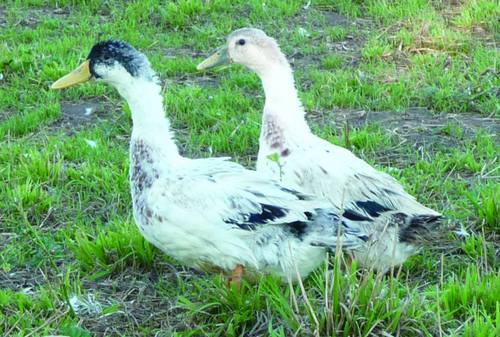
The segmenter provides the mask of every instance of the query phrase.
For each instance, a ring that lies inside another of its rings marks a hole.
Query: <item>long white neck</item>
[[[117,85],[117,88],[120,93],[127,101],[131,110],[133,123],[132,140],[140,139],[146,142],[157,151],[167,158],[173,159],[178,159],[180,156],[173,137],[173,133],[170,128],[170,123],[165,114],[163,103],[163,98],[160,85],[153,81],[137,79],[131,82],[126,85]]]
[[[304,131],[310,131],[305,119],[305,112],[295,87],[292,69],[288,63],[279,62],[278,64],[270,65],[258,73],[261,79],[264,89],[266,99],[264,108],[263,121],[270,118],[279,122],[285,130]]]

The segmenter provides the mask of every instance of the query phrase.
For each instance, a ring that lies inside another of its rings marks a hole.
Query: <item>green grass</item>
[[[500,113],[498,68],[499,6],[495,0],[473,0],[454,5],[449,2],[369,0],[314,1],[307,7],[305,1],[201,1],[6,0],[0,4],[0,253],[0,336],[66,335],[71,336],[370,336],[496,336],[500,334],[499,275],[500,225],[499,143],[497,137]],[[230,30],[250,25],[259,27],[278,39],[284,51],[293,59],[296,79],[313,131],[330,141],[345,146],[378,168],[392,174],[422,202],[442,212],[450,219],[430,245],[403,265],[393,278],[347,268],[334,256],[300,285],[287,286],[268,276],[253,284],[245,284],[241,296],[225,286],[219,275],[203,274],[182,267],[144,240],[133,223],[128,184],[128,139],[131,129],[130,110],[114,90],[102,84],[86,85],[62,92],[48,91],[50,83],[80,63],[96,40],[112,37],[127,40],[147,54],[166,86],[165,99],[182,153],[192,157],[228,155],[251,168],[257,151],[263,95],[257,76],[238,66],[214,74],[196,72],[195,65],[224,41]],[[98,104],[91,116],[82,116],[85,106]],[[68,104],[80,104],[80,113],[68,113]]]

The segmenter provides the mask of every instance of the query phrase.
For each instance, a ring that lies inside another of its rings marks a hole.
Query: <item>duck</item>
[[[276,179],[245,168],[225,157],[199,158],[186,158],[180,154],[165,108],[159,79],[146,56],[124,41],[107,40],[95,44],[81,65],[52,84],[51,89],[63,89],[93,80],[112,85],[130,106],[132,120],[129,176],[134,221],[143,237],[168,255],[186,266],[205,271],[219,271],[238,287],[243,274],[255,277],[264,274],[272,274],[286,281],[295,281],[305,277],[325,261],[328,251],[356,249],[367,240],[362,221],[341,216],[341,210],[334,208],[329,202],[288,187]]]
[[[350,257],[356,260],[361,267],[374,269],[383,272],[402,264],[412,255],[419,251],[425,238],[437,230],[441,214],[419,203],[413,196],[406,192],[401,184],[389,174],[379,171],[345,148],[333,144],[313,134],[305,118],[306,113],[296,90],[292,68],[275,39],[269,36],[262,30],[254,28],[243,28],[234,31],[228,36],[224,45],[197,66],[197,70],[205,70],[223,65],[234,64],[242,65],[257,74],[261,81],[265,96],[256,168],[258,172],[275,177],[288,185],[320,198],[329,200],[336,208],[344,210],[343,216],[352,220],[365,220],[371,224],[364,229],[369,239],[363,248],[350,251]]]

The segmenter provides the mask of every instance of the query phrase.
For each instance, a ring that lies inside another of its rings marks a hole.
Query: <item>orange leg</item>
[[[228,285],[231,289],[233,285],[235,285],[237,290],[240,291],[241,285],[241,280],[244,270],[243,266],[239,265],[237,265],[234,270],[233,270],[231,275],[228,279]]]

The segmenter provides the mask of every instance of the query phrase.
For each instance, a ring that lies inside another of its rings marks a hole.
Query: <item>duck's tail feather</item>
[[[427,240],[428,235],[432,230],[433,228],[437,226],[442,218],[441,214],[418,214],[420,215],[409,216],[406,220],[406,226],[401,227],[399,231],[399,241],[411,244],[417,244]]]

